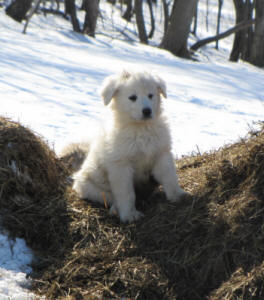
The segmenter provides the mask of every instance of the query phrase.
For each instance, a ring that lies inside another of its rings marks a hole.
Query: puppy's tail
[[[78,143],[72,143],[66,146],[61,152],[59,156],[60,159],[70,168],[73,173],[78,171],[83,163],[89,152],[90,146],[90,144],[86,142],[82,142]]]

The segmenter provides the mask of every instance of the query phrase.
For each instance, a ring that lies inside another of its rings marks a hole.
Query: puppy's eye
[[[151,99],[153,98],[153,94],[148,94],[148,98]]]
[[[128,98],[132,101],[135,102],[137,100],[137,96],[136,95],[132,95]]]

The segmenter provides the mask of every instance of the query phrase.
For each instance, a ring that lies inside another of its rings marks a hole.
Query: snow
[[[6,234],[0,233],[0,300],[27,300],[34,299],[34,294],[29,292],[28,290],[30,287],[30,280],[25,277],[33,270],[28,266],[31,262],[33,258],[32,252],[26,245],[24,240],[17,238],[14,240],[8,239],[8,236]]]
[[[264,101],[263,90],[264,74],[263,70],[243,62],[235,63],[228,62],[228,53],[232,45],[233,36],[219,42],[221,51],[216,51],[213,43],[198,52],[198,62],[180,59],[161,49],[139,44],[137,41],[135,24],[129,24],[120,18],[120,12],[112,9],[110,5],[103,5],[98,27],[98,32],[95,39],[72,32],[71,23],[60,17],[51,15],[37,15],[32,18],[26,35],[22,34],[23,26],[5,15],[3,10],[0,10],[0,25],[1,29],[0,42],[0,94],[1,98],[0,115],[9,117],[24,124],[43,136],[57,152],[70,140],[83,138],[93,132],[96,124],[102,122],[106,117],[106,112],[98,92],[104,77],[126,68],[151,70],[167,81],[168,99],[164,99],[164,109],[169,118],[173,139],[173,154],[178,157],[199,151],[209,151],[235,141],[244,136],[253,122],[263,120],[264,110]],[[25,276],[32,270],[28,267],[34,255],[26,246],[24,241],[20,239],[10,242],[5,233],[0,233],[0,299],[30,299],[34,296],[27,291],[30,282]],[[217,11],[214,2],[210,1],[209,30],[206,29],[206,12],[205,1],[201,0],[199,6],[199,23],[197,35],[201,38],[214,35]],[[221,25],[222,32],[235,24],[231,0],[224,2],[223,13],[225,17]],[[154,12],[161,27],[156,30],[155,37],[151,44],[159,44],[162,34],[162,17],[157,7]],[[195,43],[195,37],[189,39],[190,44]]]

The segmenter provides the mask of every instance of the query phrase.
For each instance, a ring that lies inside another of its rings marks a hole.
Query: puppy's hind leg
[[[104,191],[99,188],[92,182],[88,179],[84,178],[81,172],[78,172],[78,173],[74,175],[74,181],[73,188],[81,199],[86,199],[103,204],[105,203],[105,198],[107,202],[109,204],[113,203],[112,202],[112,197],[111,193],[107,192]]]

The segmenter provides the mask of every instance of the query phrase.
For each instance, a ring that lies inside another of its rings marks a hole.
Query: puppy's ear
[[[103,100],[105,105],[108,105],[118,90],[118,78],[114,75],[106,78],[103,83],[101,90],[101,96]]]
[[[117,75],[113,75],[106,78],[103,83],[101,90],[101,96],[103,99],[105,105],[108,105],[111,101],[112,99],[118,91],[118,89],[121,83],[127,80],[131,77],[131,73],[125,70],[123,70],[121,74]]]
[[[127,70],[123,70],[121,74],[121,78],[124,80],[128,80],[132,75],[131,72],[130,72]]]
[[[158,76],[155,76],[155,80],[158,88],[159,93],[162,94],[163,97],[166,98],[167,98],[166,85],[165,81]]]

